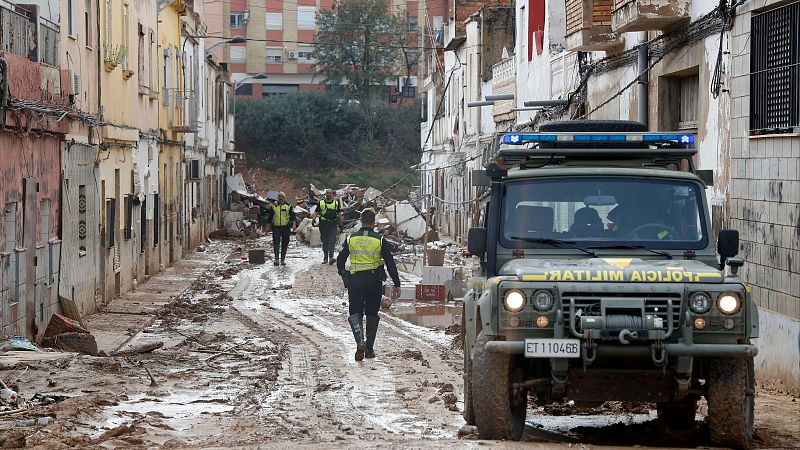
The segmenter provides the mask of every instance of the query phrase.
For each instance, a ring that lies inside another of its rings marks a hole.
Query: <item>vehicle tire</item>
[[[475,425],[475,420],[472,390],[472,359],[466,338],[465,317],[462,313],[461,335],[464,357],[464,368],[463,379],[464,383],[463,388],[463,400],[464,404],[463,417],[467,425]]]
[[[753,358],[720,359],[712,359],[707,362],[707,374],[708,390],[706,396],[708,404],[708,420],[710,436],[712,445],[740,449],[752,448],[753,441],[754,404],[755,388]]]
[[[545,123],[539,126],[539,132],[643,132],[647,131],[647,127],[643,124],[635,121],[613,120],[563,120],[561,121],[553,121]]]
[[[480,435],[483,439],[499,439],[520,440],[524,431],[527,408],[527,391],[523,390],[515,395],[512,386],[515,380],[511,354],[495,353],[486,351],[486,343],[491,339],[481,332],[474,347],[472,362],[472,395],[474,404],[480,406],[474,409],[475,422]]]
[[[671,430],[688,430],[694,427],[697,407],[697,398],[690,398],[681,402],[657,403],[657,409],[658,419]]]

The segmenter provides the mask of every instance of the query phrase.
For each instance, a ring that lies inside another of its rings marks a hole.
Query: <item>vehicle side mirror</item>
[[[469,228],[468,237],[468,250],[471,255],[479,256],[482,260],[485,253],[486,253],[487,245],[487,229],[482,227]]]
[[[720,263],[723,268],[727,259],[734,257],[738,254],[739,246],[739,234],[737,230],[731,230],[728,229],[719,231],[717,246],[717,250],[721,258]]]

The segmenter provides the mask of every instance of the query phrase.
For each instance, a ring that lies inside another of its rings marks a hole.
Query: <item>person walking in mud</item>
[[[285,265],[285,259],[288,247],[290,234],[294,231],[295,225],[295,217],[293,209],[285,200],[285,192],[280,192],[276,203],[272,205],[271,209],[268,209],[269,216],[269,223],[271,224],[273,233],[273,246],[275,258],[273,264],[276,266],[281,265]]]
[[[320,201],[314,214],[314,218],[319,217],[319,224],[324,256],[323,264],[328,264],[333,265],[335,262],[334,256],[336,241],[337,229],[341,229],[342,223],[342,215],[339,200],[335,198],[332,189],[326,189],[324,197]]]
[[[366,208],[361,214],[362,228],[350,235],[346,240],[337,258],[338,273],[342,278],[348,291],[349,303],[349,321],[357,347],[354,357],[356,361],[375,357],[374,344],[380,319],[378,315],[382,294],[382,284],[386,277],[384,267],[381,263],[382,258],[394,284],[391,299],[399,298],[400,282],[398,271],[391,250],[391,246],[381,235],[374,231],[375,221],[375,211]],[[350,263],[349,270],[344,267],[348,258]],[[366,331],[363,326],[364,315],[366,315]]]

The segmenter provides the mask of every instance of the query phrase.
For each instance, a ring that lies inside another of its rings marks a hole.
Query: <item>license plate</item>
[[[580,357],[580,339],[525,339],[525,357],[532,358],[576,358]]]

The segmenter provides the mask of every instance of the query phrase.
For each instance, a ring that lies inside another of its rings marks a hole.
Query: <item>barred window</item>
[[[751,77],[750,124],[751,134],[760,134],[790,132],[800,132],[800,2],[795,2],[785,6],[753,15],[751,25]]]

